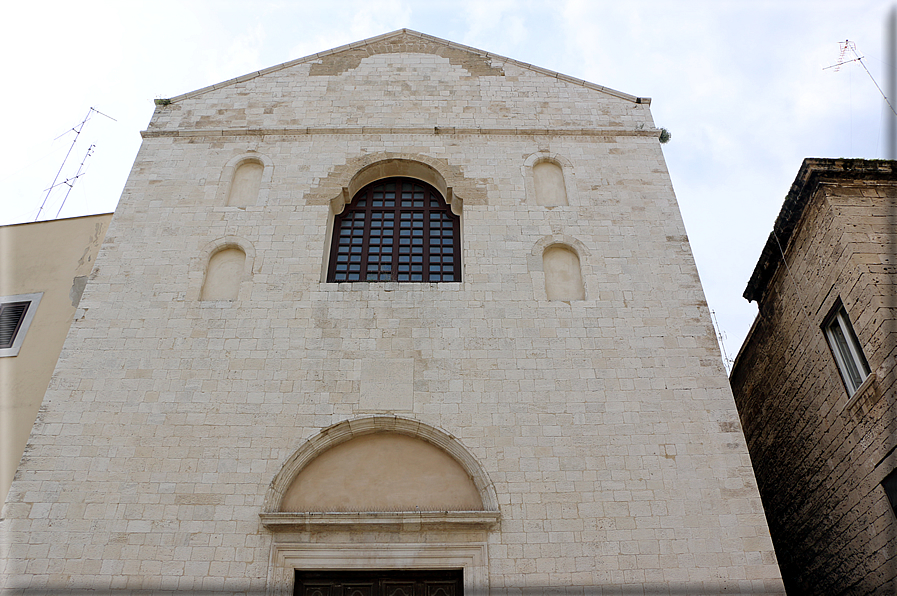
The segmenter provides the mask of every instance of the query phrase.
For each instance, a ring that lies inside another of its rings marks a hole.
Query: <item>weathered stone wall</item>
[[[351,562],[359,545],[386,558],[373,565],[427,565],[470,563],[472,585],[497,592],[529,586],[699,586],[712,591],[779,592],[782,587],[749,461],[695,267],[647,105],[498,59],[430,53],[374,53],[294,66],[158,106],[135,164],[6,508],[3,530],[10,586],[81,585],[136,588],[288,588],[290,567],[310,560]],[[427,526],[409,519],[376,528],[301,526],[275,531],[259,523],[269,486],[291,456],[330,425],[369,417],[395,417],[444,432],[471,454],[485,475],[473,479],[498,501],[499,522]],[[443,284],[322,283],[333,213],[358,170],[381,159],[426,163],[443,177],[462,220],[463,281]],[[559,243],[573,249],[581,262],[585,300],[548,301],[541,252]],[[198,300],[209,256],[229,245],[246,253],[246,273],[235,301]],[[540,151],[563,166],[569,206],[541,207],[526,192],[527,160]],[[225,207],[221,171],[254,151],[266,167],[257,205]],[[383,391],[384,370],[394,380],[395,392]]]
[[[787,247],[785,265],[780,265],[770,281],[757,319],[734,366],[731,380],[784,579],[789,592],[802,594],[893,593],[897,588],[897,521],[879,482],[897,466],[893,450],[897,444],[895,385],[895,245],[894,216],[897,212],[897,181],[888,169],[857,180],[842,172],[827,178],[824,168]],[[870,383],[853,397],[847,392],[821,326],[840,296],[874,375]]]

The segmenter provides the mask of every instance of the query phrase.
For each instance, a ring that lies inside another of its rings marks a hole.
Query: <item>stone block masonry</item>
[[[5,510],[4,572],[10,592],[63,585],[116,589],[259,590],[291,594],[294,569],[462,569],[467,593],[512,593],[549,588],[575,593],[605,589],[781,594],[781,581],[737,416],[647,101],[405,30],[179,97],[157,106],[84,298]],[[453,457],[470,475],[484,503],[479,512],[281,511],[279,499],[295,474],[327,448],[369,433],[397,433],[432,443]],[[411,176],[435,187],[460,217],[461,282],[325,282],[335,217],[363,185],[389,176]],[[543,253],[561,246],[579,258],[584,299],[548,300]],[[200,300],[209,259],[224,246],[246,254],[234,300]],[[247,157],[264,167],[256,204],[227,207],[222,173]],[[541,206],[531,194],[532,164],[548,159],[562,172],[568,205]]]

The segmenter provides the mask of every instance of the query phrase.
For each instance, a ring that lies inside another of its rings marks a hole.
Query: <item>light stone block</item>
[[[512,593],[524,587],[581,593],[598,588],[714,592],[748,576],[756,593],[781,593],[781,583],[742,435],[721,429],[719,422],[736,420],[734,405],[647,101],[406,30],[184,95],[157,106],[74,322],[0,524],[8,586],[49,585],[150,588],[168,568],[187,589],[240,585],[289,595],[294,569],[381,565],[390,568],[463,568],[468,592]],[[325,283],[335,212],[368,169],[441,178],[461,221],[462,280],[450,283]],[[383,431],[417,437],[450,454],[470,475],[487,506],[477,516],[451,510],[434,519],[415,512],[327,512],[327,519],[278,517],[278,496],[307,459],[355,436]],[[247,254],[236,299],[199,301],[205,268],[216,248],[232,243]],[[584,300],[549,301],[542,266],[545,247],[570,245],[580,260]],[[228,207],[221,180],[251,154],[264,166],[259,191],[266,197],[244,208]],[[562,165],[569,205],[541,206],[528,199],[537,153]],[[53,551],[30,551],[51,544],[106,549],[100,569]],[[734,515],[751,545],[720,539]],[[723,498],[726,481],[744,478],[746,494]],[[52,509],[89,499],[90,522],[76,509]],[[48,572],[25,572],[25,562]]]

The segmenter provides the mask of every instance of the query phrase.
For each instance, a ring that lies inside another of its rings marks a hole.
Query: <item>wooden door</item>
[[[347,571],[334,570],[328,571],[303,571],[297,570],[294,594],[298,596],[463,596],[463,570],[397,570]]]

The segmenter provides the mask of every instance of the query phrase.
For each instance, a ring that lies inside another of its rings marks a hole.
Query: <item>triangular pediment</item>
[[[168,103],[196,97],[205,93],[241,83],[304,64],[310,64],[309,75],[337,75],[356,68],[363,59],[380,54],[410,53],[415,54],[430,54],[446,58],[454,65],[463,67],[472,77],[487,76],[505,76],[503,65],[509,64],[561,81],[578,85],[638,104],[650,104],[650,99],[635,96],[513,59],[407,29],[395,31],[310,55],[202,88],[161,101]]]

